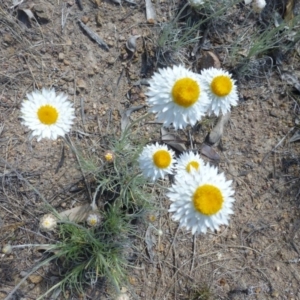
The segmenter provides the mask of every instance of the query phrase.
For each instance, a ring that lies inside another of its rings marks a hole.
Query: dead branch
[[[91,38],[97,42],[100,46],[105,48],[108,52],[109,50],[109,48],[107,44],[93,31],[80,20],[78,20],[78,22],[82,28],[90,37]]]

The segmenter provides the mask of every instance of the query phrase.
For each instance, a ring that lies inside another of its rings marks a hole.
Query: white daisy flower
[[[40,225],[39,225],[41,230],[44,231],[51,231],[55,229],[57,225],[57,221],[56,217],[51,214],[47,214],[43,216],[40,221]]]
[[[142,171],[144,177],[148,178],[153,182],[158,179],[163,177],[167,174],[172,174],[173,172],[175,161],[174,156],[174,152],[168,149],[167,145],[160,145],[158,143],[150,145],[146,145],[143,150],[139,157],[139,164]]]
[[[174,212],[173,219],[180,222],[180,227],[186,227],[187,230],[191,230],[192,234],[199,233],[206,233],[207,229],[218,230],[221,224],[228,224],[229,215],[233,213],[232,208],[234,198],[231,197],[234,193],[231,187],[232,181],[227,181],[223,173],[219,174],[217,168],[209,166],[209,164],[202,167],[201,170],[194,170],[190,173],[186,173],[185,176],[175,177],[175,182],[169,190],[167,194],[172,203],[168,212]]]
[[[23,101],[21,108],[21,113],[23,120],[23,124],[33,131],[32,135],[37,137],[38,142],[43,138],[47,138],[55,140],[59,136],[64,136],[68,131],[69,133],[74,117],[74,109],[71,102],[67,100],[67,95],[60,93],[57,96],[54,89],[47,89],[43,88],[42,91],[34,91],[28,94],[27,95],[28,100]]]
[[[7,255],[12,253],[12,251],[13,247],[9,244],[7,244],[3,246],[2,250],[1,250],[3,254],[7,254]]]
[[[196,74],[186,69],[182,66],[175,66],[172,68],[161,69],[155,73],[149,82],[150,85],[149,90],[146,94],[148,97],[147,101],[150,107],[150,111],[157,114],[157,120],[162,123],[167,127],[172,124],[176,129],[180,129],[184,128],[188,125],[194,125],[206,112],[209,105],[209,101],[206,94],[202,88],[202,84],[198,74]]]
[[[203,165],[204,167],[205,163],[202,159],[201,159],[199,154],[197,152],[196,154],[192,152],[186,152],[182,154],[181,154],[179,158],[177,160],[176,171],[177,169],[177,175],[175,176],[180,176],[181,172],[186,173],[191,173],[191,172],[193,169],[198,170],[200,170]]]
[[[204,84],[203,88],[207,94],[210,101],[210,105],[207,112],[210,114],[213,113],[217,116],[221,114],[225,114],[230,111],[231,106],[236,106],[238,99],[237,88],[235,82],[227,71],[221,69],[213,68],[203,69],[200,76]]]

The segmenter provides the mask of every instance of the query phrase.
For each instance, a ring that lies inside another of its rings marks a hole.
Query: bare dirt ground
[[[1,246],[7,243],[16,244],[42,243],[54,237],[38,231],[38,222],[45,212],[44,205],[36,194],[15,173],[14,168],[42,193],[49,203],[60,211],[88,202],[75,156],[67,146],[63,149],[63,141],[29,140],[29,132],[20,122],[20,104],[26,94],[36,88],[53,87],[58,91],[67,93],[76,110],[76,121],[70,136],[85,158],[93,159],[96,165],[105,150],[107,135],[120,134],[121,116],[124,110],[137,105],[145,105],[146,86],[134,84],[139,80],[150,77],[160,64],[157,58],[156,43],[161,24],[168,21],[174,13],[176,4],[168,0],[154,3],[157,16],[155,25],[146,22],[144,1],[133,5],[124,1],[121,6],[111,1],[82,1],[83,11],[74,1],[48,0],[35,0],[34,5],[35,19],[29,20],[23,9],[32,9],[31,2],[26,0],[22,9],[9,9],[13,4],[9,1],[0,1],[0,157],[0,238]],[[289,71],[297,78],[300,74],[299,53],[290,50],[279,67],[269,66],[265,72],[259,70],[253,75],[253,68],[259,68],[259,64],[252,66],[249,78],[236,76],[240,97],[239,105],[232,110],[230,122],[225,129],[221,144],[213,148],[220,156],[219,166],[234,183],[236,202],[229,226],[220,231],[194,237],[189,233],[178,228],[167,211],[169,204],[163,193],[156,195],[161,208],[151,222],[163,231],[163,235],[158,237],[152,229],[143,228],[140,236],[150,235],[154,246],[149,253],[144,240],[135,241],[138,251],[130,273],[128,292],[130,299],[290,299],[300,299],[300,267],[299,160],[300,150],[299,143],[290,141],[299,124],[299,92],[280,78],[280,72]],[[211,33],[207,35],[208,49],[218,55],[223,68],[230,67],[224,45],[239,34],[236,30],[241,22],[250,27],[258,26],[256,16],[245,17],[250,9],[239,4],[232,8],[228,21],[214,24],[216,32],[223,32],[224,36]],[[42,255],[35,250],[27,248],[0,257],[0,299],[4,299],[8,293]],[[50,286],[53,279],[46,276],[47,270],[43,269],[27,279],[12,299],[35,299]],[[69,299],[116,299],[98,286],[81,297],[71,294]],[[201,126],[193,133],[194,141],[199,149],[215,120],[211,119],[205,126]],[[96,33],[108,44],[109,51],[91,40],[79,23],[79,19]],[[136,51],[132,59],[124,44],[131,35],[139,35]],[[140,134],[148,139],[159,132],[159,125],[143,124]],[[198,61],[182,53],[176,60],[196,70]],[[188,142],[188,132],[182,131],[179,136]],[[205,51],[201,50],[198,60],[205,56]],[[63,165],[59,168],[62,155],[64,155]]]

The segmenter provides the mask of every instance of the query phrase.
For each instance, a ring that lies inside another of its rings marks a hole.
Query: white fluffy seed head
[[[7,244],[3,246],[2,251],[3,254],[11,254],[12,252],[12,246],[9,244]]]
[[[266,1],[264,0],[254,0],[253,4],[252,5],[254,11],[258,13],[261,13],[264,8],[266,5]]]
[[[163,235],[163,231],[162,230],[158,230],[157,232],[158,236],[162,236]]]
[[[57,220],[56,217],[51,214],[47,214],[43,216],[40,221],[40,230],[45,231],[52,231],[56,228],[57,224]]]
[[[99,226],[100,222],[101,222],[101,218],[100,218],[99,214],[95,213],[90,213],[86,221],[87,223],[90,227],[95,227]]]
[[[193,7],[198,8],[203,4],[204,4],[204,1],[202,0],[188,0],[189,4]]]

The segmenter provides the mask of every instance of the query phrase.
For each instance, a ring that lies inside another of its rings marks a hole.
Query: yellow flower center
[[[204,184],[204,185],[199,186],[196,190],[193,196],[193,202],[195,209],[199,212],[204,215],[209,216],[213,215],[220,211],[222,207],[224,199],[223,198],[221,191],[216,187],[212,185],[208,184]]]
[[[211,89],[214,94],[220,97],[223,97],[228,95],[232,90],[232,81],[229,76],[221,75],[220,76],[216,76],[213,80],[211,84]]]
[[[52,106],[47,104],[40,107],[37,112],[38,118],[42,124],[49,125],[55,124],[58,118],[58,112],[56,108]]]
[[[190,173],[192,168],[196,168],[194,169],[198,170],[200,166],[198,162],[196,161],[192,161],[188,163],[186,167],[186,171],[189,173]]]
[[[161,169],[167,168],[170,164],[172,160],[172,157],[170,153],[166,150],[159,150],[155,152],[153,156],[153,161],[156,167],[160,168]]]
[[[45,220],[44,223],[44,227],[48,228],[49,227],[51,226],[51,221],[49,220]]]
[[[155,215],[149,215],[148,219],[152,222],[153,222],[157,219]]]
[[[98,219],[94,218],[89,221],[89,222],[91,226],[95,226],[97,224],[97,220]]]
[[[182,78],[178,80],[177,80],[174,85],[172,89],[172,97],[174,102],[178,105],[186,108],[191,106],[192,105],[199,99],[200,93],[200,87],[198,83],[194,80],[190,78]]]

